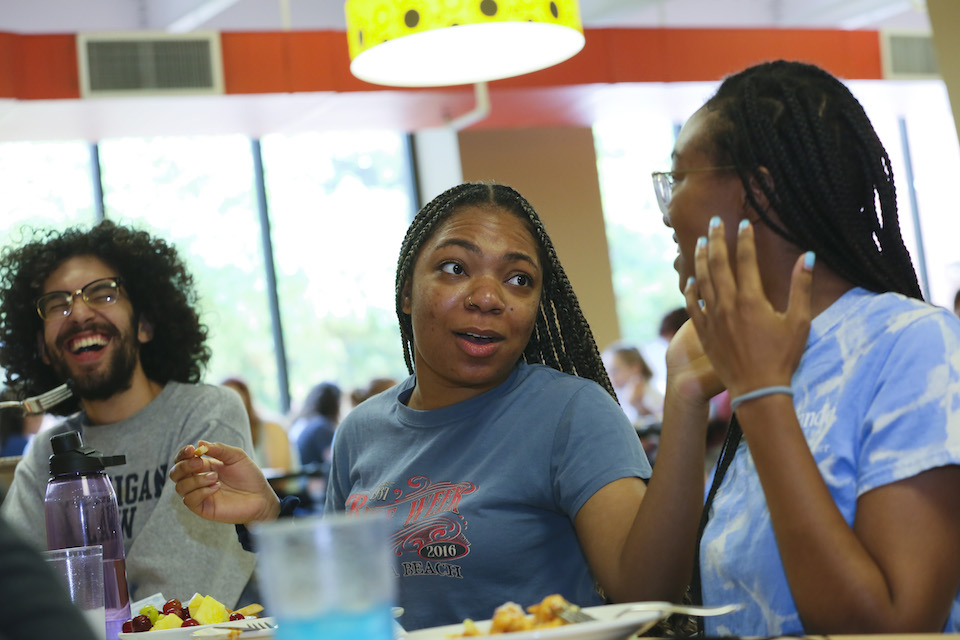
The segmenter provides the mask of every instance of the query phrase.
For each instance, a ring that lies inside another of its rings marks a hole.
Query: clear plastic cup
[[[257,549],[258,580],[267,612],[277,618],[276,640],[393,640],[392,604],[395,598],[396,581],[392,567],[389,526],[385,518],[378,515],[349,516],[337,514],[324,516],[291,519],[259,525],[252,529]]]
[[[75,547],[42,552],[45,559],[64,585],[73,603],[82,611],[98,638],[106,639],[106,628],[102,545]]]

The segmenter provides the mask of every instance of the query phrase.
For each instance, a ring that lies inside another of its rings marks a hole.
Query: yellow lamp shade
[[[345,6],[348,39],[352,73],[363,81],[390,86],[423,87],[479,83],[524,74],[551,66],[570,58],[584,47],[584,37],[576,0],[347,0]]]

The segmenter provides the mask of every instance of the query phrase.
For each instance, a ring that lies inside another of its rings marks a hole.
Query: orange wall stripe
[[[0,37],[0,49],[4,54],[0,62],[0,97],[23,99],[74,99],[80,97],[76,47],[76,37],[71,34],[41,35],[22,35],[2,33]]]
[[[850,79],[882,79],[879,32],[873,31],[780,29],[587,29],[585,49],[571,59],[550,69],[492,83],[495,87],[520,88],[632,82],[713,81],[759,61],[781,58],[802,60],[820,65],[838,76]],[[221,36],[226,93],[239,94],[334,91],[371,91],[389,89],[361,82],[350,74],[345,33],[333,31],[285,31],[277,32],[223,32]],[[79,97],[75,36],[71,34],[47,35],[0,33],[0,97],[22,99],[66,99]]]
[[[18,36],[13,34],[0,32],[0,61],[9,61],[5,63],[0,62],[0,97],[7,98],[16,97],[17,95],[14,60],[16,56],[16,46],[19,40]]]

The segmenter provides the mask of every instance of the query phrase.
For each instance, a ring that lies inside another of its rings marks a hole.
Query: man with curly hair
[[[202,371],[209,358],[206,328],[198,318],[193,280],[173,246],[142,231],[103,221],[89,230],[78,228],[40,233],[21,247],[7,247],[0,256],[0,365],[6,370],[6,383],[26,398],[71,380],[75,397],[52,408],[51,413],[70,416],[60,425],[38,435],[19,466],[0,514],[34,541],[44,529],[43,499],[49,474],[50,436],[70,430],[80,430],[84,443],[107,455],[124,454],[127,463],[108,469],[118,497],[131,601],[160,592],[167,598],[188,598],[197,591],[234,607],[253,572],[254,556],[241,548],[233,526],[202,520],[185,508],[166,476],[179,449],[200,439],[228,442],[252,452],[252,442],[244,408],[237,394],[219,386],[200,384]]]

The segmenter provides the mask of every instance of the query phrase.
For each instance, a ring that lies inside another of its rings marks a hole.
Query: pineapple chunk
[[[171,629],[182,627],[183,620],[174,614],[160,614],[157,620],[151,629],[151,631]]]
[[[199,624],[216,624],[225,622],[229,620],[229,613],[224,605],[209,595],[203,597],[202,601],[196,602],[196,598],[192,600],[189,606],[190,614]]]

